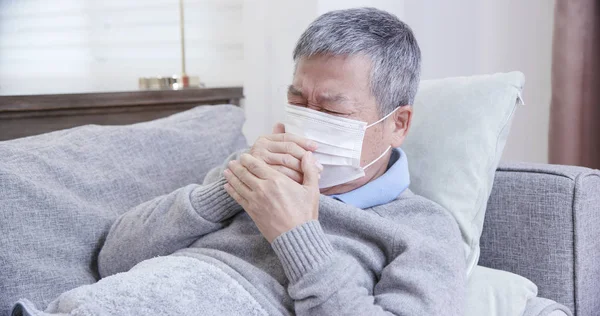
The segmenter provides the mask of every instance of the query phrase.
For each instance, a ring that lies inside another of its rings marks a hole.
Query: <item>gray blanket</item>
[[[12,314],[37,316],[60,315],[86,316],[99,315],[209,315],[254,316],[268,314],[239,283],[218,268],[196,259],[178,256],[154,257],[142,262],[126,273],[120,273],[101,280],[97,283],[76,288],[62,294],[43,311],[38,310],[29,300],[18,301]]]

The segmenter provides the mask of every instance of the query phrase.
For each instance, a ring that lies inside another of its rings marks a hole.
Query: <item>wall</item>
[[[424,1],[406,1],[404,20],[413,28],[423,52],[423,79],[510,71],[519,70],[525,74],[526,82],[523,97],[526,104],[517,111],[502,160],[515,161],[547,162],[548,128],[551,90],[550,81],[553,14],[554,1],[542,0],[521,1],[517,0],[492,1],[459,0],[451,1],[422,0]]]
[[[180,73],[179,8],[177,0],[54,0],[50,2],[41,0],[0,0],[0,94],[26,94],[129,90],[137,89],[138,77],[144,76],[171,75]],[[199,75],[208,86],[241,85],[243,81],[240,72],[243,67],[242,6],[243,0],[185,0],[187,71],[189,75]]]
[[[320,14],[330,10],[359,6],[372,6],[387,10],[395,14],[413,27],[423,52],[423,79],[521,70],[526,76],[527,80],[523,97],[527,104],[517,111],[510,136],[505,149],[503,160],[547,162],[548,123],[549,117],[551,44],[553,17],[553,1],[543,0],[520,1],[516,0],[495,1],[457,0],[453,1],[433,0],[410,1],[390,0],[310,0],[302,2],[287,0],[245,0],[245,43],[244,52],[247,62],[244,82],[248,120],[244,130],[251,143],[260,135],[269,132],[273,124],[282,118],[286,86],[291,81],[293,64],[291,54],[296,40],[309,23]]]
[[[286,99],[286,90],[291,80],[293,73],[293,67],[292,52],[295,42],[307,26],[317,15],[318,0],[295,1],[291,0],[244,0],[244,19],[243,24],[244,36],[244,53],[245,67],[243,82],[245,98],[243,105],[246,110],[246,123],[244,127],[244,132],[249,143],[253,143],[258,136],[270,133],[274,124],[280,119]]]

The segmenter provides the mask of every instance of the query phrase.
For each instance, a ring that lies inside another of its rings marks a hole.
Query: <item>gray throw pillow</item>
[[[8,314],[13,304],[20,298],[27,298],[39,306],[45,306],[63,292],[82,285],[93,283],[98,279],[96,263],[97,254],[112,223],[120,214],[143,202],[191,183],[201,183],[208,170],[220,163],[232,152],[247,147],[241,131],[244,120],[243,109],[229,105],[200,107],[159,120],[127,126],[86,126],[0,143],[0,272],[0,315]]]

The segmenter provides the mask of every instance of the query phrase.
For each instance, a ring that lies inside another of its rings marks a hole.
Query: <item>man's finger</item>
[[[258,187],[259,183],[261,180],[256,176],[249,171],[246,167],[242,165],[240,161],[233,160],[228,163],[228,169],[251,190],[254,188]],[[242,156],[249,155],[247,154],[242,154]],[[241,161],[241,156],[240,159]]]
[[[307,152],[302,159],[303,183],[304,186],[313,187],[318,187],[319,177],[319,171],[316,160],[311,152]]]
[[[281,166],[270,166],[270,167],[283,174],[292,180],[298,183],[298,184],[302,184],[303,182],[303,176],[300,172]]]
[[[239,194],[229,183],[224,184],[224,188],[229,195],[244,208],[246,208],[247,204],[248,203],[246,199]]]
[[[268,179],[273,178],[277,176],[277,172],[270,167],[263,161],[254,157],[249,154],[245,153],[240,156],[240,160],[241,166],[247,170],[250,174],[258,179]],[[252,188],[255,186],[248,185]]]
[[[288,133],[282,133],[278,134],[274,134],[265,136],[267,139],[277,142],[292,142],[296,144],[302,148],[306,150],[313,151],[317,149],[317,144],[313,141],[300,136],[295,135]]]
[[[239,194],[245,198],[249,196],[250,195],[252,190],[235,175],[231,170],[227,169],[222,173],[227,181]]]
[[[295,157],[289,154],[284,154],[267,152],[260,155],[264,162],[272,166],[275,165],[283,166],[296,171],[302,171],[301,166],[301,161]]]
[[[306,150],[297,144],[293,142],[273,141],[267,142],[266,148],[269,152],[274,153],[289,154],[298,159],[302,159]]]
[[[285,128],[284,124],[280,123],[276,123],[273,128],[272,132],[274,133],[272,134],[281,134],[285,133]]]

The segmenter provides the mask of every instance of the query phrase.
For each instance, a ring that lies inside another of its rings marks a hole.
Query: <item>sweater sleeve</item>
[[[463,315],[466,272],[460,237],[451,236],[446,240],[425,238],[417,245],[410,245],[401,240],[397,242],[399,250],[396,256],[382,271],[374,288],[370,289],[356,281],[355,274],[364,272],[358,263],[350,256],[335,251],[321,227],[318,221],[310,221],[278,237],[272,245],[282,264],[289,280],[288,293],[294,301],[296,315]],[[414,235],[407,238],[414,239]]]
[[[156,198],[131,209],[120,216],[111,227],[98,257],[98,268],[101,278],[121,272],[127,271],[140,262],[153,257],[167,255],[181,249],[186,248],[202,236],[220,229],[224,226],[223,222],[243,209],[228,194],[222,186],[227,182],[222,176],[222,171],[230,160],[237,159],[240,153],[235,153],[228,158],[223,165],[210,171],[202,185],[193,184],[179,189],[169,194]]]

